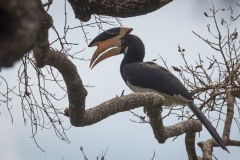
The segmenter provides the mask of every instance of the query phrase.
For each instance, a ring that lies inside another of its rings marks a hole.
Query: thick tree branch
[[[76,126],[80,125],[75,123],[80,121],[75,119],[80,119],[82,118],[85,111],[85,99],[87,95],[87,92],[83,85],[80,77],[77,71],[77,69],[75,65],[63,54],[57,51],[51,50],[50,51],[50,47],[48,39],[48,30],[52,25],[52,20],[50,16],[42,7],[40,14],[39,12],[39,16],[41,19],[41,34],[38,39],[38,44],[34,47],[33,52],[36,60],[37,66],[41,68],[47,65],[55,67],[61,74],[62,75],[67,87],[69,103],[70,113],[69,111],[71,124]]]
[[[76,122],[76,124],[80,124],[77,126],[84,126],[91,125],[117,113],[127,111],[146,105],[150,105],[154,103],[156,103],[158,108],[161,108],[163,102],[161,96],[155,93],[152,93],[146,92],[144,93],[133,93],[126,96],[117,97],[107,101],[93,108],[86,110],[84,116],[83,114],[82,119],[77,119],[76,117],[75,121],[80,120],[80,122]],[[69,110],[67,108],[65,111],[65,115],[68,115]],[[153,110],[154,107],[153,107],[149,110]]]
[[[168,136],[171,137],[179,136],[179,135],[190,132],[192,133],[195,132],[200,132],[202,130],[202,126],[200,122],[201,121],[195,120],[188,120],[181,122],[177,124],[167,127],[166,127],[165,131],[166,131]]]
[[[0,67],[7,67],[12,66],[14,62],[22,57],[23,55],[31,50],[35,44],[38,36],[39,31],[39,27],[40,21],[38,15],[39,6],[37,0],[30,0],[32,1],[24,0],[0,0],[0,57]]]
[[[45,59],[46,61],[47,55],[47,53],[50,52],[50,47],[48,39],[48,31],[51,26],[52,28],[53,22],[52,17],[48,14],[40,3],[39,4],[40,8],[41,8],[38,13],[38,15],[40,19],[41,22],[40,26],[40,33],[41,33],[38,37],[38,41],[37,45],[33,48],[33,53],[36,60],[36,63],[37,67],[41,68],[45,66],[46,64]]]
[[[212,157],[213,147],[219,146],[218,145],[212,138],[210,139],[209,139],[205,141],[199,142],[198,144],[200,148],[201,146],[203,154],[202,156],[204,160],[212,160]]]
[[[174,125],[166,127],[164,127],[162,118],[159,108],[155,107],[154,108],[154,109],[149,110],[150,107],[148,107],[146,108],[150,119],[150,123],[153,129],[154,134],[159,143],[164,143],[168,138],[178,136],[189,132],[193,133],[198,132],[202,130],[201,123],[197,120],[190,120],[184,121]]]
[[[143,93],[133,93],[126,96],[117,97],[107,101],[93,108],[86,110],[82,118],[77,118],[75,119],[81,122],[76,122],[73,124],[78,124],[78,127],[81,127],[94,124],[104,119],[117,113],[126,111],[137,108],[142,106],[146,106],[146,110],[150,119],[150,123],[152,127],[155,137],[159,143],[164,143],[168,138],[177,136],[181,135],[185,133],[193,133],[198,132],[202,130],[201,123],[197,120],[188,120],[171,126],[165,127],[163,124],[163,120],[160,113],[163,102],[162,97],[158,94],[151,92],[145,92]],[[69,117],[69,110],[68,107],[65,111],[65,115]]]
[[[69,103],[69,111],[71,124],[75,126],[79,126],[81,124],[85,110],[85,99],[87,95],[87,92],[82,83],[82,81],[78,73],[76,66],[64,55],[56,51],[51,50],[51,51],[47,53],[45,64],[48,65],[55,67],[61,74],[62,75],[67,87]]]
[[[186,150],[188,155],[188,159],[191,160],[196,160],[198,159],[195,148],[195,143],[196,133],[194,132],[188,132],[187,134],[186,132],[185,140]]]
[[[155,137],[158,141],[160,143],[164,143],[168,138],[178,136],[183,134],[186,133],[185,143],[189,159],[192,160],[196,160],[197,158],[196,152],[195,149],[195,134],[196,132],[200,132],[202,130],[202,126],[200,122],[197,120],[190,120],[184,121],[174,125],[166,127],[163,125],[163,121],[159,108],[155,107],[152,107],[149,111],[150,107],[148,107],[147,110],[150,119],[150,123],[152,127]]]
[[[162,7],[172,1],[173,0],[100,0],[102,1],[96,0],[68,0],[74,10],[75,16],[78,19],[85,22],[90,20],[92,14],[104,15],[116,17],[121,17],[123,18],[137,16],[146,14],[154,11]]]

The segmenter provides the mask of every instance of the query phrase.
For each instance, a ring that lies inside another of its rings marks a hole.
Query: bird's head
[[[130,34],[133,29],[131,28],[121,27],[117,27],[105,31],[97,36],[98,37],[95,37],[89,45],[89,47],[97,46],[97,48],[93,55],[91,59],[90,66],[92,68],[100,62],[107,58],[123,53],[127,53],[129,45],[131,45],[132,41],[132,39],[137,38],[141,41],[137,36],[131,35]]]

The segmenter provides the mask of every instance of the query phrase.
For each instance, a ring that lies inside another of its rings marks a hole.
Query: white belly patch
[[[165,98],[164,102],[164,106],[171,107],[175,104],[180,105],[185,105],[187,103],[193,101],[185,98],[181,95],[175,95],[175,94],[172,96],[168,95],[164,93],[159,92],[155,90],[148,88],[144,88],[132,85],[131,83],[127,81],[127,84],[130,89],[134,92],[154,92],[159,94]]]

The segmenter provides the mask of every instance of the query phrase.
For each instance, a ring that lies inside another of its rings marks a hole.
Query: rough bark
[[[157,94],[153,93],[149,93],[147,92],[145,93],[135,93],[125,96],[117,97],[107,101],[99,105],[89,109],[85,111],[85,112],[81,117],[83,118],[74,117],[73,119],[77,122],[74,124],[79,124],[76,126],[81,126],[81,127],[94,124],[104,119],[117,113],[118,113],[131,110],[145,105],[149,105],[151,106],[149,110],[153,111],[155,107],[160,108],[161,108],[162,104],[162,97]],[[69,115],[71,116],[72,115],[68,113],[70,108],[65,110],[65,115]],[[152,107],[152,103],[156,103],[156,106]]]
[[[102,1],[96,0],[68,0],[74,10],[75,16],[78,19],[85,22],[90,20],[92,14],[103,15],[115,17],[119,17],[123,18],[137,16],[146,14],[155,11],[160,8],[172,1],[173,0],[100,0]]]
[[[39,5],[37,4],[37,0],[30,0],[32,1],[24,0],[0,0],[0,57],[0,67],[8,67],[12,66],[14,62],[22,57],[23,55],[31,50],[35,44],[38,36],[39,31],[39,27],[40,21],[38,15]]]
[[[186,149],[188,156],[189,160],[198,160],[197,153],[196,155],[195,143],[196,133],[194,132],[188,132],[187,134],[186,132],[185,141]]]
[[[63,54],[57,51],[50,49],[50,47],[48,39],[48,31],[50,27],[51,27],[53,22],[50,15],[42,8],[41,9],[39,15],[39,16],[41,20],[41,27],[40,32],[43,33],[39,36],[37,45],[33,48],[33,53],[36,60],[36,63],[37,67],[41,68],[47,65],[52,66],[58,70],[61,74],[62,75],[67,87],[68,92],[69,106],[69,111],[71,124],[75,126],[79,126],[79,120],[77,120],[82,118],[85,111],[85,99],[87,95],[87,92],[83,85],[80,77],[77,71],[77,69],[75,65]]]

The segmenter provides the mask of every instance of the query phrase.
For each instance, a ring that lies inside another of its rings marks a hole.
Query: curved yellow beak
[[[133,29],[132,28],[120,27],[116,27],[118,28],[114,28],[107,30],[100,34],[96,37],[93,40],[89,45],[90,46],[88,47],[97,46],[97,48],[92,57],[90,63],[90,68],[92,68],[105,59],[117,55],[121,53],[121,38],[130,33]]]

